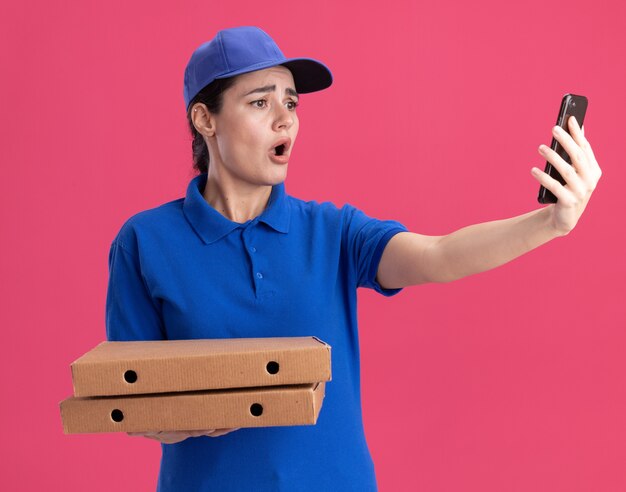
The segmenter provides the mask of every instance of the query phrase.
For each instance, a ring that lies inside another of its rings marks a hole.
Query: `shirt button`
[[[252,247],[251,246],[250,251],[254,253],[255,252],[258,250],[254,247]]]
[[[257,278],[262,279],[263,277],[262,273],[258,272],[256,274]]]

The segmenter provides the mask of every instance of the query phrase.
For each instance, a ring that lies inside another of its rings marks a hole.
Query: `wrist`
[[[559,237],[563,237],[569,234],[572,228],[564,229],[559,223],[555,212],[556,204],[552,204],[540,210],[543,215],[544,226],[548,235],[549,235],[549,239],[554,239]]]

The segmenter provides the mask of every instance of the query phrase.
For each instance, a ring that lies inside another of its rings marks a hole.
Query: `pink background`
[[[156,442],[123,434],[64,436],[57,403],[72,394],[70,363],[103,339],[108,246],[124,220],[136,212],[182,196],[192,175],[190,145],[182,94],[183,70],[193,49],[223,27],[254,24],[268,31],[287,56],[311,56],[327,62],[336,79],[331,89],[301,97],[299,138],[290,163],[287,192],[301,198],[353,203],[372,216],[399,220],[416,233],[443,234],[472,223],[511,216],[536,208],[537,185],[528,170],[545,165],[535,149],[549,143],[561,97],[566,92],[586,95],[590,102],[584,129],[605,174],[585,214],[573,232],[499,269],[449,284],[410,287],[392,300],[364,290],[359,293],[364,415],[367,435],[382,491],[626,491],[625,305],[624,212],[624,124],[626,69],[623,1],[423,2],[392,0],[381,2],[182,2],[38,2],[4,2],[0,10],[1,225],[2,423],[0,489],[85,491],[154,490],[161,452]]]

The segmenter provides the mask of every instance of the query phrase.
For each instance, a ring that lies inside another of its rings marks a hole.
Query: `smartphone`
[[[556,124],[569,133],[569,129],[568,120],[570,116],[574,116],[578,123],[579,127],[582,127],[585,115],[587,109],[588,101],[585,96],[571,94],[567,93],[563,97]],[[548,203],[556,203],[557,199],[555,195],[544,187],[540,186],[538,198],[539,203],[545,204]],[[571,166],[570,158],[558,141],[553,136],[551,146],[551,148]],[[546,162],[544,171],[565,186],[565,181],[560,174],[552,165],[550,162]]]

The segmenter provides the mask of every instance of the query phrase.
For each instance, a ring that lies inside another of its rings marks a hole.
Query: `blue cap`
[[[252,26],[242,26],[219,31],[213,39],[200,45],[192,54],[184,73],[184,95],[186,111],[195,96],[206,86],[214,80],[233,76],[278,65],[285,65],[292,73],[297,93],[308,93],[328,88],[332,83],[332,75],[329,69],[320,61],[310,58],[285,58],[283,54],[272,38],[260,28]]]

